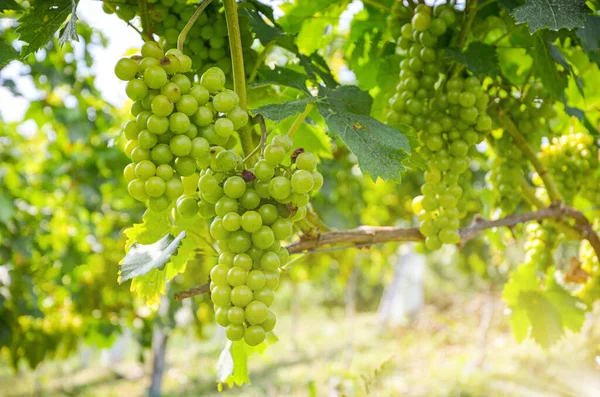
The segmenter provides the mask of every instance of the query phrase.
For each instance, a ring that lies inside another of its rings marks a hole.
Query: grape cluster
[[[553,138],[551,144],[544,146],[541,151],[540,156],[541,161],[553,177],[565,199],[570,203],[578,193],[588,197],[595,203],[598,195],[598,179],[594,174],[597,170],[599,165],[597,148],[594,144],[594,138],[590,135],[583,133],[575,133]],[[541,178],[536,175],[533,180],[536,184],[541,185]]]
[[[301,220],[306,214],[310,193],[319,189],[323,182],[322,176],[316,169],[317,160],[312,154],[297,150],[291,155],[292,165],[287,167],[282,165],[293,146],[291,139],[283,134],[274,138],[272,143],[266,146],[262,157],[253,168],[240,172],[214,173],[209,170],[199,180],[201,216],[215,216],[210,226],[210,234],[216,240],[221,253],[217,264],[211,271],[211,298],[214,303],[217,323],[226,328],[226,336],[233,341],[244,339],[248,345],[255,346],[264,340],[267,332],[273,330],[276,320],[275,316],[269,309],[274,300],[273,291],[279,283],[279,268],[288,261],[289,254],[286,248],[281,246],[281,242],[290,239],[294,230],[294,222]]]
[[[192,60],[177,50],[169,50],[165,54],[159,44],[148,42],[141,47],[142,56],[120,59],[115,66],[115,72],[118,78],[128,82],[126,88],[127,96],[132,99],[131,114],[136,118],[123,125],[123,133],[126,139],[125,152],[133,161],[124,170],[130,195],[140,201],[146,202],[153,211],[165,211],[176,199],[178,208],[187,205],[188,193],[195,192],[200,170],[208,169],[213,164],[227,172],[242,161],[232,148],[236,145],[235,131],[246,125],[248,121],[248,113],[238,106],[240,98],[232,91],[224,89],[225,75],[219,68],[211,68],[202,75],[199,83],[194,83],[184,74],[192,68]],[[191,211],[182,209],[180,214],[192,216]]]
[[[490,163],[490,170],[486,176],[486,181],[494,195],[494,208],[498,208],[500,217],[513,213],[521,201],[522,195],[521,193],[520,182],[524,175],[523,170],[526,166],[526,162],[521,151],[515,148],[512,138],[506,132],[499,137],[491,140],[493,148],[494,155],[489,157]]]
[[[491,118],[485,113],[489,98],[483,91],[479,79],[475,77],[453,77],[446,82],[436,94],[429,117],[423,130],[419,132],[420,145],[419,152],[429,163],[429,169],[425,173],[425,183],[421,189],[423,195],[415,198],[415,209],[420,221],[420,231],[426,238],[426,247],[434,250],[440,248],[442,244],[454,244],[459,241],[458,228],[460,221],[461,212],[457,207],[463,193],[459,177],[468,170],[470,162],[469,152],[474,149],[475,144],[481,142],[492,125]]]
[[[432,8],[425,5],[417,5],[411,23],[404,24],[401,29],[401,36],[397,43],[406,56],[400,63],[400,79],[396,89],[396,93],[389,101],[391,108],[387,116],[389,125],[406,124],[411,126],[418,130],[423,129],[428,119],[430,101],[435,95],[435,86],[443,70],[441,66],[442,51],[435,48],[439,37],[445,33],[448,26],[455,23],[456,17],[452,7],[445,5],[436,6],[432,13]]]

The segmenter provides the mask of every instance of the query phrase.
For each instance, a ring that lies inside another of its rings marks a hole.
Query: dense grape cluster
[[[165,54],[158,44],[149,41],[142,46],[142,55],[119,60],[114,70],[119,79],[127,81],[126,94],[134,101],[130,113],[136,118],[123,125],[123,133],[126,139],[125,152],[133,161],[124,170],[129,192],[137,200],[146,202],[153,211],[165,211],[176,199],[178,208],[187,202],[187,194],[195,192],[200,170],[205,170],[213,164],[227,171],[232,169],[242,161],[232,149],[236,143],[235,132],[248,123],[248,113],[238,106],[240,98],[232,91],[224,89],[225,75],[219,68],[212,68],[205,72],[198,83],[194,83],[184,74],[192,68],[192,59],[176,50],[169,50]],[[188,216],[190,211],[181,210],[182,216]]]
[[[433,8],[421,4],[416,7],[411,22],[402,26],[398,46],[407,55],[400,63],[400,79],[396,93],[390,100],[391,109],[388,114],[388,124],[407,124],[419,131],[420,148],[419,153],[429,164],[429,169],[425,174],[425,183],[421,189],[423,195],[415,198],[412,209],[419,215],[421,233],[426,237],[426,246],[430,249],[439,249],[442,244],[456,244],[459,240],[458,230],[461,215],[467,213],[458,209],[459,201],[463,193],[459,178],[468,168],[470,163],[469,152],[480,141],[491,128],[491,120],[485,111],[490,98],[482,89],[480,80],[473,76],[469,77],[457,76],[446,80],[444,74],[451,65],[443,58],[442,50],[437,48],[438,41],[446,34],[447,28],[456,22],[456,15],[452,6],[445,4]]]
[[[192,58],[194,71],[201,74],[212,67],[220,67],[228,76],[231,71],[231,59],[229,53],[229,47],[227,26],[224,14],[217,2],[213,2],[206,7],[188,33],[183,52]],[[196,10],[197,4],[191,4],[186,0],[149,0],[147,6],[149,25],[147,30],[160,38],[159,42],[164,49],[168,50],[176,47],[178,36]],[[256,52],[251,49],[253,38],[249,24],[249,19],[242,15],[239,19],[244,57],[248,66],[253,65],[256,58]],[[135,4],[125,3],[117,6],[117,13],[123,20],[130,20],[140,13],[135,0]],[[105,11],[112,12],[110,7],[105,7]]]
[[[264,148],[263,156],[252,169],[240,172],[215,173],[208,170],[199,180],[201,216],[215,216],[210,226],[211,236],[217,241],[220,252],[218,263],[211,271],[211,298],[215,306],[216,322],[226,328],[226,336],[233,341],[243,339],[251,346],[260,344],[275,325],[275,316],[269,309],[274,300],[273,293],[279,282],[279,268],[288,261],[289,254],[286,248],[281,246],[281,242],[290,239],[294,230],[294,222],[301,220],[306,214],[310,194],[320,188],[323,182],[321,174],[316,169],[317,159],[311,154],[298,150],[292,153],[292,166],[282,166],[293,147],[292,141],[288,136],[280,135]]]
[[[526,161],[521,151],[515,148],[513,140],[507,133],[503,133],[499,138],[491,139],[494,155],[489,157],[490,165],[490,170],[486,176],[486,182],[494,196],[494,206],[499,212],[500,217],[512,214],[520,203],[522,199],[521,187],[520,182],[524,176],[523,170],[526,165]]]
[[[594,138],[590,135],[583,133],[562,135],[558,138],[553,138],[551,143],[541,148],[540,159],[554,179],[565,199],[570,203],[577,194],[589,197],[594,203],[598,197],[598,179],[595,174],[599,165],[597,148],[594,144]],[[539,176],[534,176],[534,183],[542,185]]]

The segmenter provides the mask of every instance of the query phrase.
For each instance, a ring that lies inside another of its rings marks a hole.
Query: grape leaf
[[[258,73],[261,79],[250,86],[254,87],[258,87],[266,85],[280,85],[295,88],[309,95],[311,95],[306,86],[306,81],[309,77],[305,74],[297,72],[288,68],[276,67],[272,69],[265,67],[258,70]]]
[[[533,67],[533,73],[540,78],[550,94],[556,99],[559,99],[567,85],[567,79],[565,75],[558,70],[550,49],[549,44],[542,36],[540,32],[534,33],[534,43],[532,51],[530,53],[534,60]]]
[[[578,0],[527,0],[525,5],[516,8],[511,12],[518,24],[527,23],[531,33],[547,27],[551,30],[557,31],[563,28],[571,29],[584,26],[584,22],[586,14],[587,8],[584,1]]]
[[[590,56],[591,59],[598,63],[600,62],[600,16],[594,15],[586,15],[586,18],[584,28],[578,29],[576,32],[577,37],[580,39],[582,47]]]
[[[317,77],[320,77],[324,84],[329,87],[335,87],[338,85],[331,73],[331,72],[325,60],[316,52],[315,52],[308,56],[301,54],[295,54],[299,59],[299,63],[305,70],[308,75],[315,81],[317,81]]]
[[[583,82],[580,77],[576,74],[574,70],[570,64],[566,59],[560,50],[553,44],[549,43],[550,52],[554,60],[562,66],[572,76],[576,83],[576,85],[582,97],[586,98],[585,97],[583,86]]]
[[[319,92],[320,102],[326,102],[331,111],[336,112],[346,112],[364,115],[369,115],[373,101],[372,97],[366,92],[361,90],[357,87],[348,85],[349,86],[340,86],[334,89],[332,89],[325,87],[320,87]]]
[[[143,216],[142,223],[136,224],[124,231],[124,233],[127,238],[125,247],[127,251],[134,243],[149,244],[155,243],[171,229],[171,223],[168,211],[158,212],[147,210]]]
[[[16,31],[19,35],[19,39],[27,43],[21,50],[21,57],[25,57],[43,47],[53,37],[56,32],[62,25],[73,10],[73,5],[72,0],[40,0],[32,3],[32,5],[28,10],[28,12],[19,19],[19,25]]]
[[[518,342],[524,340],[528,334],[542,347],[547,348],[560,339],[566,329],[576,331],[582,327],[584,319],[584,311],[577,306],[578,300],[572,296],[555,282],[553,275],[555,268],[550,268],[547,273],[545,285],[541,285],[536,273],[536,266],[533,262],[521,266],[511,274],[509,282],[504,286],[503,297],[507,305],[511,310],[511,327]]]
[[[0,13],[6,10],[22,10],[22,7],[14,0],[0,0]]]
[[[248,375],[247,356],[246,346],[244,341],[228,341],[225,347],[220,354],[217,364],[217,381],[219,385],[219,391],[222,391],[222,384],[224,383],[231,387],[234,385],[241,386],[245,384],[250,384],[250,380]]]
[[[162,270],[169,261],[171,257],[177,250],[182,240],[186,236],[186,232],[182,231],[175,239],[171,234],[167,234],[157,242],[147,245],[137,243],[132,246],[127,253],[120,266],[119,281],[120,284],[134,277],[143,275],[154,269],[158,269]]]
[[[158,269],[154,269],[146,274],[134,278],[131,284],[130,291],[135,293],[143,299],[150,308],[157,310],[160,305],[161,296],[165,294],[166,290],[166,276],[165,272]]]
[[[262,114],[264,117],[278,122],[288,117],[301,113],[305,110],[307,104],[317,101],[319,97],[309,97],[296,101],[285,102],[280,104],[272,104],[263,106],[252,111],[255,114]]]
[[[72,40],[75,41],[79,41],[77,33],[77,21],[78,19],[76,13],[77,4],[76,4],[75,0],[71,0],[72,5],[71,14],[69,20],[62,30],[59,39],[59,45],[62,46],[66,43]]]
[[[450,48],[446,49],[446,54],[451,58],[457,62],[464,64],[473,74],[494,77],[498,76],[498,56],[494,47],[480,42],[472,42],[464,52],[460,52],[460,50],[456,48]]]
[[[267,24],[263,17],[257,10],[251,9],[243,3],[241,3],[238,9],[240,16],[244,15],[248,17],[253,31],[261,43],[265,45],[281,36],[285,36],[286,34],[279,26]]]
[[[345,112],[333,113],[330,108],[322,104],[317,104],[320,113],[324,117],[329,128],[330,135],[335,136],[339,135],[357,157],[360,168],[374,180],[380,177],[385,180],[401,181],[400,173],[406,170],[401,162],[409,157],[410,147],[407,139],[403,133],[396,129],[380,122],[368,116]]]

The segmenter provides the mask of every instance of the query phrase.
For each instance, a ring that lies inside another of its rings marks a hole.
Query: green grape
[[[229,297],[232,304],[239,307],[244,308],[253,300],[253,293],[251,289],[246,285],[235,286],[231,291]]]
[[[267,163],[272,166],[277,166],[282,162],[285,157],[285,150],[283,147],[270,144],[265,147],[264,152],[264,158]]]
[[[232,176],[226,180],[223,186],[224,192],[228,197],[235,199],[242,197],[246,190],[246,183],[241,177],[237,176]]]
[[[259,290],[254,292],[254,299],[265,304],[267,308],[271,306],[273,304],[274,300],[274,295],[273,291],[267,288],[263,288]]]
[[[259,180],[267,181],[271,180],[274,176],[275,172],[274,168],[268,163],[264,160],[259,160],[261,161],[258,161],[255,167],[254,173]]]
[[[270,226],[276,239],[279,240],[285,240],[289,239],[292,235],[293,231],[293,226],[292,222],[288,220],[283,218],[279,218]]]
[[[299,154],[296,159],[296,165],[298,169],[312,172],[316,169],[317,161],[315,157],[312,153],[311,153],[306,152]]]
[[[276,323],[276,317],[274,313],[270,311],[269,311],[266,319],[260,324],[264,331],[268,332],[272,331],[275,327]]]
[[[272,179],[269,183],[269,193],[274,199],[279,200],[283,200],[291,194],[292,190],[292,186],[290,182],[287,178],[281,176],[277,176]]]
[[[151,161],[147,160],[143,160],[135,165],[135,176],[140,179],[145,181],[154,176],[156,171],[156,167]]]
[[[252,233],[258,231],[262,226],[262,217],[258,212],[254,211],[246,211],[241,217],[241,227],[247,232]]]
[[[291,186],[294,192],[301,194],[305,194],[310,192],[314,186],[314,182],[312,174],[308,171],[304,170],[298,170],[292,175],[291,182]]]
[[[174,200],[181,196],[184,192],[184,188],[183,184],[179,179],[175,178],[171,178],[166,181],[166,187],[165,191],[166,195],[169,199]],[[161,165],[159,168],[163,166]],[[191,204],[186,204],[189,205]]]
[[[229,340],[233,341],[237,341],[242,339],[245,335],[245,329],[243,325],[239,324],[232,324],[234,323],[227,325],[226,331],[226,335]],[[259,337],[254,337],[258,340]]]
[[[218,200],[215,206],[215,210],[218,216],[224,216],[231,212],[237,212],[239,207],[236,200],[229,197],[224,196]]]
[[[252,238],[247,232],[243,231],[237,231],[233,233],[228,239],[228,243],[229,247],[233,252],[238,253],[243,253],[249,250],[252,244]]]
[[[150,197],[148,203],[148,208],[156,212],[162,212],[168,209],[170,205],[171,202],[166,196],[162,195],[164,196],[154,197]]]
[[[235,303],[233,299],[235,292],[235,288],[232,290],[229,286],[225,285],[217,285],[211,292],[210,296],[213,303],[218,306],[228,306],[232,303],[236,304]],[[235,306],[241,306],[237,304]]]
[[[248,345],[252,346],[256,346],[263,342],[266,336],[265,331],[260,325],[253,325],[246,328],[244,335],[244,339]]]
[[[253,261],[249,254],[243,253],[241,253],[234,256],[232,264],[245,270],[245,271],[249,271],[252,269]]]
[[[261,198],[255,190],[251,189],[247,189],[242,196],[239,201],[241,206],[247,210],[251,210],[257,208],[260,204]]]
[[[169,145],[172,153],[176,156],[187,156],[191,152],[192,146],[192,142],[187,136],[183,135],[177,135],[172,138]]]
[[[246,281],[248,273],[247,271],[240,267],[232,267],[227,274],[227,282],[233,287],[244,285]]]
[[[261,268],[267,271],[273,271],[277,270],[280,266],[281,264],[279,256],[275,253],[270,251],[265,253],[264,253],[260,260]]]
[[[138,63],[134,60],[130,58],[121,58],[115,66],[115,74],[120,80],[127,81],[134,79],[137,73],[138,67]]]
[[[191,157],[187,156],[177,157],[175,161],[175,169],[178,174],[182,176],[189,176],[193,174],[196,170],[196,164],[195,160]]]
[[[147,68],[144,72],[144,81],[149,88],[154,89],[158,89],[167,83],[168,79],[167,74],[164,69],[159,66],[160,65],[156,65]]]
[[[196,201],[193,197],[186,197],[184,196],[178,200],[177,205],[177,212],[184,218],[191,218],[196,216],[198,209]]]
[[[248,323],[253,325],[257,325],[262,323],[266,319],[268,315],[268,308],[266,304],[260,301],[255,301],[250,302],[245,309],[245,318]]]
[[[129,81],[126,87],[126,93],[129,98],[135,101],[143,99],[146,95],[148,91],[148,88],[144,81],[134,79]]]
[[[245,310],[240,307],[236,306],[234,306],[229,309],[228,314],[228,320],[229,318],[230,323],[239,325],[244,323],[245,321]]]
[[[238,213],[234,212],[230,212],[225,215],[222,220],[223,226],[227,231],[232,232],[237,231],[241,226],[241,217]],[[215,213],[216,215],[216,211],[215,209]]]
[[[252,233],[252,243],[257,247],[261,249],[266,249],[270,247],[273,243],[275,239],[274,234],[271,228],[267,226],[261,226],[258,230]]]
[[[128,191],[131,196],[135,199],[139,201],[143,201],[149,197],[145,191],[145,182],[140,179],[135,179],[128,183]]]

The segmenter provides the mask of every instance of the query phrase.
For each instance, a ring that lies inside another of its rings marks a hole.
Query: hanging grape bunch
[[[211,217],[210,234],[216,240],[220,255],[217,265],[211,270],[211,299],[214,303],[217,322],[225,327],[228,338],[233,341],[244,339],[248,345],[259,345],[275,325],[275,316],[269,309],[274,299],[273,291],[279,283],[279,268],[287,263],[290,254],[280,243],[290,239],[294,232],[294,224],[306,215],[310,195],[323,185],[323,177],[316,169],[317,162],[315,156],[300,149],[294,149],[292,139],[285,135],[275,136],[271,143],[264,147],[261,158],[252,169],[245,169],[245,163],[235,150],[238,130],[248,124],[248,113],[240,108],[238,94],[225,88],[226,78],[221,68],[210,68],[201,77],[199,83],[192,83],[184,74],[192,68],[192,60],[177,50],[163,51],[157,43],[147,41],[142,48],[142,55],[119,60],[115,69],[117,77],[128,82],[126,90],[128,96],[134,101],[131,112],[135,119],[126,123],[122,131],[128,141],[124,151],[133,161],[124,170],[130,195],[136,199],[145,202],[151,210],[161,212],[173,206],[180,218]]]
[[[551,144],[543,146],[540,155],[540,159],[559,186],[565,200],[570,203],[576,194],[581,194],[594,202],[598,202],[599,195],[597,170],[599,165],[597,148],[594,143],[594,138],[590,135],[581,133],[563,135],[558,138],[553,138]],[[542,184],[541,178],[536,174],[533,180],[538,186]]]
[[[225,75],[219,68],[212,68],[203,74],[199,83],[192,83],[185,74],[193,67],[191,59],[177,50],[169,50],[165,54],[158,44],[149,41],[142,46],[142,55],[119,60],[114,70],[119,79],[127,81],[126,94],[134,101],[130,112],[135,118],[124,125],[123,132],[127,140],[124,151],[133,161],[124,169],[125,177],[129,182],[128,189],[131,196],[140,201],[146,202],[153,211],[164,211],[176,200],[185,207],[188,202],[185,192],[194,192],[199,176],[198,171],[207,168],[214,162],[226,157],[235,163],[240,157],[231,150],[236,142],[233,132],[248,123],[248,114],[238,106],[239,99],[233,91],[224,89]]]
[[[291,238],[294,231],[294,224],[305,216],[311,193],[317,191],[323,184],[323,177],[316,169],[316,157],[299,149],[290,154],[294,145],[288,136],[280,135],[264,148],[263,156],[252,169],[239,172],[229,166],[207,171],[200,179],[199,187],[201,199],[200,207],[208,209],[200,215],[207,216],[216,215],[210,226],[210,234],[217,241],[220,252],[218,263],[211,271],[211,298],[214,303],[217,323],[226,328],[226,336],[233,341],[244,339],[248,345],[259,345],[275,325],[275,316],[269,309],[274,300],[273,293],[279,282],[279,268],[288,262],[289,252],[280,243]],[[291,166],[283,165],[289,154],[291,159]]]
[[[480,80],[474,76],[468,76],[459,70],[450,77],[446,75],[451,65],[442,55],[441,50],[437,48],[438,41],[456,21],[455,9],[445,3],[434,8],[421,4],[416,7],[411,22],[402,26],[398,46],[406,56],[400,63],[400,81],[397,87],[397,92],[390,100],[391,109],[388,115],[388,121],[391,125],[406,124],[418,130],[420,145],[418,152],[430,165],[425,174],[426,183],[421,187],[422,196],[415,197],[413,209],[420,219],[420,231],[426,238],[425,244],[429,249],[436,250],[444,244],[457,244],[460,238],[458,232],[461,217],[465,217],[468,211],[457,208],[463,192],[460,178],[468,169],[470,162],[469,153],[491,128],[491,118],[485,113],[490,98],[482,89]]]

